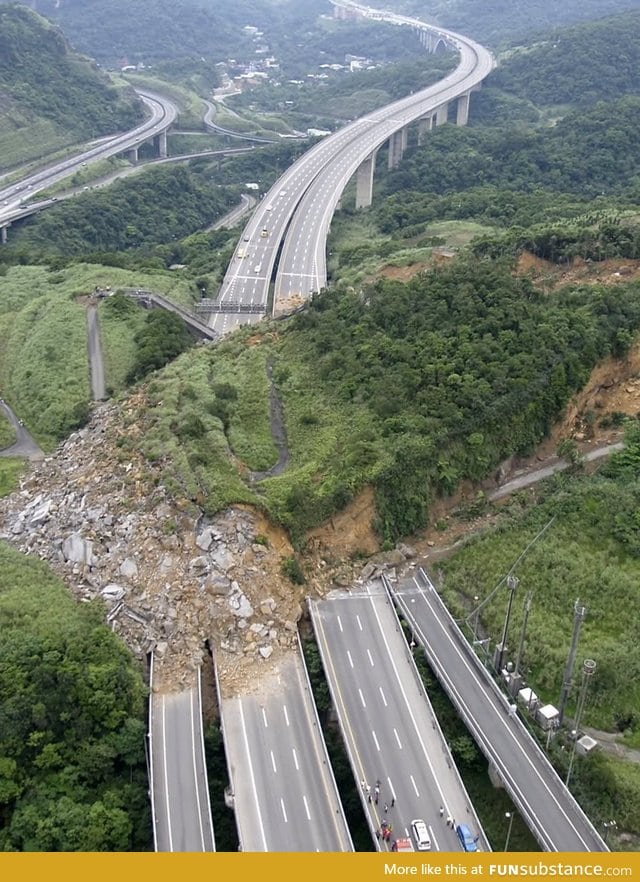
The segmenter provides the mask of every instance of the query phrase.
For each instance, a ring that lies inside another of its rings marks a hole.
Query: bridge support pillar
[[[495,765],[491,762],[489,762],[488,767],[488,773],[490,780],[492,784],[495,789],[504,789],[504,783]]]
[[[134,145],[129,151],[129,159],[131,163],[136,164],[138,161],[139,156],[138,155],[138,147]]]
[[[436,112],[435,122],[436,126],[442,125],[448,121],[448,104],[446,103],[438,108]]]
[[[158,156],[161,158],[166,158],[168,154],[167,149],[167,133],[168,132],[164,131],[159,133],[157,137],[158,151]]]
[[[6,226],[2,226],[0,230],[0,244],[4,245],[5,244],[7,243],[7,233],[8,227]]]
[[[418,119],[418,145],[421,146],[424,142],[425,137],[426,133],[430,131],[432,127],[433,117],[431,115]]]
[[[373,181],[377,151],[374,151],[359,167],[356,174],[356,201],[355,205],[356,209],[364,208],[370,206],[372,202]]]
[[[469,114],[470,92],[467,92],[458,97],[457,106],[456,125],[463,126],[467,124]]]
[[[406,143],[406,139],[405,128],[391,135],[389,140],[388,167],[390,169],[396,168],[400,164]]]

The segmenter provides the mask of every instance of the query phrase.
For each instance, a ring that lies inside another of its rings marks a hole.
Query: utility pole
[[[514,595],[519,583],[519,579],[513,575],[509,574],[506,581],[510,592],[505,619],[502,637],[500,644],[496,647],[495,660],[495,667],[498,674],[500,674],[506,648],[506,642]]]
[[[577,649],[581,625],[585,618],[587,612],[586,607],[581,605],[579,599],[577,599],[574,606],[574,628],[572,641],[565,671],[559,705],[558,725],[561,726],[563,723],[566,704],[571,687]]]
[[[572,771],[577,745],[579,729],[589,682],[596,669],[596,661],[587,658],[583,663],[582,680],[575,721],[575,725],[573,743],[567,776],[564,784],[568,787]]]
[[[528,621],[528,617],[531,609],[532,601],[532,592],[528,592],[524,608],[522,628],[519,645],[516,658],[513,676],[518,678],[520,664],[524,645],[526,629]]]

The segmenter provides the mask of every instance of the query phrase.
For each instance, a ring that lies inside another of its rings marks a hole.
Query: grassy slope
[[[14,266],[0,277],[0,384],[7,398],[44,447],[49,449],[69,431],[74,418],[90,401],[90,391],[84,306],[76,302],[77,296],[90,294],[96,286],[147,288],[161,292],[187,306],[192,302],[188,283],[173,273],[135,273],[117,268],[85,264],[78,264],[53,272],[42,266]],[[134,315],[128,326],[112,327],[108,320],[104,325],[104,345],[108,384],[114,389],[121,389],[133,355],[133,336],[144,315],[142,310]]]
[[[5,458],[3,456],[0,460],[0,497],[8,495],[16,490],[18,486],[19,479],[25,468],[25,462],[21,459],[9,457]]]
[[[75,54],[66,43],[60,32],[44,19],[22,6],[0,6],[0,31],[2,38],[0,55],[0,171],[51,154],[66,146],[130,126],[142,117],[142,110],[133,110],[135,99],[112,87],[107,76],[88,59]]]
[[[640,707],[640,679],[633,672],[637,667],[637,623],[640,618],[640,557],[631,553],[613,536],[605,514],[621,495],[614,485],[594,479],[583,479],[575,485],[563,477],[555,482],[543,507],[522,518],[517,512],[513,517],[506,516],[503,528],[471,544],[441,566],[445,573],[445,599],[461,615],[474,595],[486,599],[548,519],[556,514],[558,518],[515,570],[521,583],[514,599],[509,641],[514,653],[519,641],[525,597],[531,592],[533,597],[523,658],[524,670],[531,670],[528,680],[543,700],[557,704],[573,626],[573,606],[578,596],[589,612],[581,632],[579,658],[596,658],[598,665],[585,710],[584,724],[612,731],[631,709]],[[482,609],[481,623],[496,640],[503,627],[508,591],[504,583],[493,599]],[[567,712],[573,713],[577,696],[575,690]]]
[[[8,447],[14,443],[16,439],[16,432],[11,423],[3,411],[0,411],[0,451],[4,448]]]

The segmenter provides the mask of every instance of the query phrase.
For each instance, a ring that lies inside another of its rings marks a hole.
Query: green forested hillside
[[[264,32],[264,41],[279,58],[287,76],[304,74],[310,65],[325,61],[344,61],[344,53],[374,54],[382,60],[403,57],[407,35],[392,26],[343,22],[336,26],[331,22],[319,22],[319,15],[331,17],[332,9],[326,0],[237,0],[219,0],[215,3],[206,3],[201,0],[178,0],[170,4],[160,0],[139,0],[135,3],[122,0],[32,0],[32,4],[39,12],[58,24],[76,46],[109,66],[124,62],[155,64],[167,59],[205,57],[207,61],[219,62],[229,58],[248,59],[255,53],[253,36],[242,31],[244,26],[254,26]],[[414,39],[414,51],[420,51],[418,41]]]
[[[67,202],[62,202],[22,225],[12,238],[12,247],[51,254],[79,255],[95,252],[109,252],[145,249],[184,237],[210,224],[239,199],[233,190],[224,190],[199,177],[183,166],[159,166],[132,179],[114,183],[108,188],[81,194]]]
[[[551,129],[529,130],[504,128],[444,127],[431,133],[424,145],[414,152],[385,179],[385,191],[390,194],[407,189],[443,194],[489,184],[497,184],[501,187],[529,192],[541,188],[593,197],[603,194],[623,194],[630,200],[639,200],[638,185],[640,146],[640,129],[637,124],[640,107],[640,97],[630,96],[615,102],[599,104],[586,111],[571,111]]]
[[[640,10],[551,33],[542,42],[506,57],[485,84],[515,94],[540,106],[566,104],[578,106],[592,104],[599,100],[615,100],[627,94],[638,94],[640,90]]]
[[[514,277],[511,264],[470,260],[420,275],[407,284],[385,281],[365,288],[360,296],[343,288],[315,297],[309,309],[279,331],[277,344],[267,332],[259,347],[245,347],[243,335],[220,346],[192,352],[156,376],[150,384],[143,447],[150,460],[162,459],[169,486],[184,488],[211,513],[231,502],[255,498],[253,485],[246,485],[229,452],[251,469],[267,469],[277,458],[270,433],[266,391],[266,361],[273,360],[275,381],[283,401],[291,459],[285,474],[263,481],[261,503],[298,538],[346,504],[366,483],[375,485],[381,537],[392,541],[425,525],[433,498],[452,492],[463,478],[481,479],[507,454],[531,452],[556,419],[573,391],[582,386],[596,362],[609,353],[624,354],[640,321],[637,284],[608,290],[585,288],[544,296],[527,280]]]
[[[149,849],[151,836],[145,758],[144,686],[127,650],[103,623],[103,612],[99,607],[77,604],[64,586],[43,563],[0,544],[0,824],[0,851],[117,851]]]
[[[131,128],[143,117],[142,109],[133,93],[116,89],[91,61],[72,52],[59,30],[21,4],[0,5],[0,169],[6,169],[19,162],[47,154],[61,146]]]
[[[134,4],[126,0],[66,0],[60,3],[55,0],[35,0],[32,4],[38,12],[56,22],[80,49],[101,60],[135,62],[141,58],[147,63],[170,57],[198,56],[210,53],[213,47],[219,50],[226,46],[224,55],[214,60],[220,60],[228,54],[251,45],[251,40],[240,32],[244,25],[262,26],[268,19],[268,3],[263,0],[223,0],[219,3],[209,4],[193,0],[176,0],[170,4],[160,0],[140,0]]]
[[[533,34],[552,28],[557,28],[581,21],[592,20],[636,8],[635,0],[540,0],[431,0],[426,11],[423,0],[397,0],[395,8],[407,10],[418,16],[426,16],[437,19],[443,26],[465,33],[495,45],[514,39],[531,38]],[[374,0],[372,6],[385,6],[380,0]]]

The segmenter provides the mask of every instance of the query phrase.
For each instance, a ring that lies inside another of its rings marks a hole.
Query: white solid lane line
[[[200,789],[198,783],[198,777],[196,761],[197,751],[195,725],[194,694],[193,688],[190,692],[190,713],[193,769],[195,796],[196,794],[197,811],[199,824],[201,845],[201,850],[206,852],[202,809],[200,797]]]
[[[162,731],[163,753],[164,776],[165,782],[165,792],[169,847],[170,852],[173,852],[170,805],[168,777],[166,745],[166,732],[165,709],[165,697],[163,694],[162,701]]]

